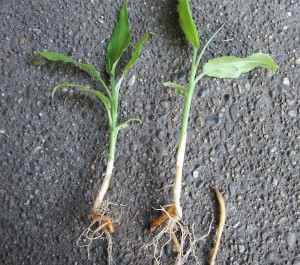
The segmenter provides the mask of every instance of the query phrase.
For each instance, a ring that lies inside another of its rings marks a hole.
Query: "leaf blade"
[[[165,82],[162,84],[166,87],[174,88],[178,94],[182,95],[186,95],[187,89],[183,86],[175,83],[169,82]]]
[[[240,58],[233,56],[226,56],[213,59],[204,64],[202,68],[202,74],[212,77],[221,78],[238,78],[241,74],[246,73],[252,70],[257,67],[263,67],[268,69],[272,69],[273,73],[276,71],[276,65],[272,58],[269,55],[261,53],[257,53],[245,58]]]
[[[102,93],[99,91],[95,90],[85,87],[81,87],[80,89],[81,91],[85,91],[93,93],[104,105],[109,111],[111,107],[111,105],[110,100]]]
[[[63,82],[65,83],[58,84],[52,88],[52,90],[51,94],[52,98],[53,98],[57,90],[62,87],[82,87],[81,85],[73,84],[75,83]]]
[[[150,34],[154,34],[150,32],[147,33],[146,32],[137,44],[136,43],[135,49],[131,58],[125,67],[123,71],[122,76],[124,76],[130,69],[135,63],[138,59],[139,58],[142,46],[148,39],[150,35]]]
[[[179,15],[181,24],[186,37],[191,44],[196,48],[200,48],[200,44],[198,31],[196,26],[193,20],[192,15],[191,6],[190,8],[189,0],[179,0],[179,7],[178,5],[179,11]]]
[[[42,52],[38,52],[35,54],[38,54],[42,56],[51,61],[61,61],[67,63],[72,63],[76,62],[73,58],[66,56],[60,53],[55,52],[51,52],[43,51]]]
[[[130,32],[130,24],[128,16],[127,7],[127,5],[128,1],[126,0],[122,7],[122,8],[119,14],[118,20],[114,29],[107,47],[106,60],[106,70],[109,74],[113,74],[114,72],[115,67],[123,53],[128,47],[130,43],[130,37],[131,39]]]

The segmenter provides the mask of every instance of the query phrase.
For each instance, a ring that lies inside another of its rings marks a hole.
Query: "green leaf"
[[[191,44],[196,48],[200,48],[200,43],[197,29],[192,17],[192,12],[190,7],[189,0],[179,0],[179,15],[181,24],[186,37]]]
[[[65,82],[57,85],[52,89],[52,97],[53,97],[57,90],[62,87],[79,87],[81,91],[87,91],[92,93],[97,96],[100,100],[105,106],[106,108],[110,109],[111,106],[110,101],[105,95],[100,92],[96,90],[93,90],[87,87],[85,87],[81,85],[79,85],[72,83]]]
[[[276,70],[276,65],[273,60],[270,56],[262,53],[258,53],[250,56],[246,58],[240,58],[233,56],[226,56],[218,58],[213,59],[204,64],[202,70],[201,75],[206,75],[211,77],[224,78],[235,78],[239,77],[243,73],[248,72],[257,67],[269,68],[273,70],[273,74]]]
[[[100,99],[100,101],[104,104],[108,111],[109,109],[110,111],[111,105],[110,100],[103,94],[99,91],[90,89],[90,88],[85,87],[81,87],[80,90],[83,91],[91,92],[92,93]]]
[[[88,72],[96,77],[100,82],[105,89],[109,97],[111,97],[110,91],[109,90],[100,73],[94,66],[87,64],[81,63],[77,63],[81,68],[82,69]]]
[[[155,34],[150,32],[151,33],[148,33],[144,34],[140,41],[136,44],[134,52],[130,60],[126,66],[122,74],[123,77],[135,63],[139,57],[140,55],[141,48],[143,44],[143,43],[147,41],[150,35],[151,34]]]
[[[72,83],[65,82],[57,85],[52,89],[52,97],[53,97],[57,90],[62,87],[79,87],[80,90],[90,92],[97,96],[104,105],[106,109],[107,112],[110,125],[111,125],[111,114],[110,109],[111,111],[111,105],[110,101],[105,95],[100,92],[96,90],[93,90],[87,87],[86,87]]]
[[[72,58],[59,53],[55,52],[49,52],[43,51],[41,52],[35,53],[40,55],[51,61],[61,61],[67,63],[73,63],[76,61]]]
[[[170,82],[167,82],[163,83],[164,86],[174,88],[178,94],[182,95],[186,95],[186,93],[187,89],[183,86],[175,83]]]
[[[120,12],[118,20],[108,44],[106,58],[106,71],[110,74],[114,74],[115,68],[119,60],[123,53],[128,47],[130,43],[130,26],[127,9],[127,3],[128,1],[126,0]]]
[[[81,87],[83,86],[72,83],[64,82],[66,83],[63,83],[59,84],[54,87],[53,86],[52,93],[52,97],[53,97],[58,89],[62,87]]]
[[[137,118],[133,118],[129,119],[126,121],[122,123],[117,126],[117,131],[118,131],[128,126],[129,123],[132,122],[142,123],[142,120],[141,120]]]

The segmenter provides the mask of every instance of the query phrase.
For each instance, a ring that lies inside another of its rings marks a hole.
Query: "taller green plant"
[[[172,237],[175,244],[175,249],[179,252],[177,258],[177,264],[183,264],[186,260],[190,252],[186,251],[185,255],[183,250],[185,243],[181,240],[185,237],[183,229],[179,224],[182,220],[181,192],[182,184],[182,172],[186,145],[189,116],[193,93],[197,84],[202,78],[206,76],[218,78],[237,78],[242,74],[248,72],[257,67],[271,68],[275,73],[276,66],[271,57],[262,53],[257,53],[245,58],[240,58],[233,56],[226,56],[213,59],[206,62],[200,68],[200,63],[203,55],[208,46],[222,27],[211,37],[201,50],[198,31],[192,17],[192,12],[188,0],[179,0],[179,15],[182,28],[187,39],[193,48],[193,53],[191,66],[187,85],[182,85],[169,82],[164,83],[165,86],[173,88],[184,97],[184,104],[180,135],[178,146],[176,161],[175,179],[173,189],[173,201],[164,211],[162,215],[151,224],[150,230],[154,230],[161,225],[167,223],[164,229],[171,231]],[[174,236],[178,228],[173,227],[178,225],[182,233],[181,238],[178,245]],[[160,258],[161,253],[156,257]],[[170,219],[175,222],[170,222]]]
[[[141,122],[141,119],[129,119],[121,123],[118,120],[119,91],[125,76],[135,63],[139,57],[143,43],[148,40],[151,33],[146,33],[136,45],[131,58],[119,76],[116,75],[116,68],[124,52],[129,46],[131,42],[131,28],[128,16],[127,5],[129,1],[125,1],[119,14],[118,20],[112,34],[107,47],[106,58],[106,71],[109,76],[109,83],[107,83],[100,73],[94,66],[87,64],[78,62],[72,58],[66,56],[60,53],[43,51],[36,54],[52,61],[61,61],[65,63],[69,63],[87,72],[97,80],[103,88],[103,92],[80,85],[72,83],[62,83],[55,86],[52,91],[52,97],[60,87],[77,87],[81,91],[87,92],[95,95],[105,108],[107,114],[109,126],[109,147],[107,157],[107,166],[105,176],[101,186],[95,198],[91,212],[91,217],[92,221],[91,226],[84,232],[87,237],[92,239],[104,231],[108,235],[114,232],[114,226],[112,220],[107,214],[107,204],[103,201],[109,186],[113,169],[116,150],[117,139],[119,131],[128,125],[129,122]]]

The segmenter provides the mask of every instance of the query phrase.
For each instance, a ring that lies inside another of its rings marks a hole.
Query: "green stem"
[[[178,147],[176,162],[176,171],[174,187],[174,199],[175,205],[179,218],[182,218],[182,209],[180,204],[180,200],[182,181],[182,173],[183,165],[185,150],[187,134],[187,130],[189,118],[189,114],[191,105],[191,102],[195,86],[196,85],[195,78],[199,61],[197,58],[197,53],[198,49],[194,47],[193,52],[193,57],[191,69],[189,77],[189,82],[185,99],[183,113],[183,120],[182,118],[180,137]]]

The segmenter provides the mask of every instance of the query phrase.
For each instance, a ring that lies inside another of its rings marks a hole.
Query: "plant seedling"
[[[187,137],[187,131],[192,98],[194,90],[198,82],[205,76],[220,78],[238,78],[241,74],[246,73],[257,67],[269,68],[276,72],[276,65],[270,56],[262,53],[257,53],[245,58],[240,58],[233,56],[226,56],[212,59],[204,63],[200,68],[200,62],[205,51],[210,43],[221,29],[222,27],[211,37],[201,50],[198,32],[197,28],[193,20],[189,0],[179,0],[179,4],[178,8],[181,25],[186,38],[193,47],[193,54],[190,72],[188,82],[186,86],[169,82],[164,83],[164,86],[174,88],[178,94],[184,97],[184,104],[180,135],[178,146],[176,161],[175,179],[173,189],[173,200],[166,208],[162,208],[163,214],[151,223],[150,232],[163,225],[162,231],[146,246],[154,246],[155,249],[154,254],[156,262],[159,265],[163,252],[158,249],[159,241],[164,234],[170,235],[170,239],[161,245],[164,246],[173,239],[174,248],[178,254],[176,264],[184,264],[188,258],[190,253],[194,253],[195,243],[203,238],[195,238],[193,234],[189,232],[187,226],[183,223],[181,202],[182,174],[183,166]],[[219,230],[217,240],[220,240],[225,219],[225,206],[221,194],[215,186],[211,187],[216,193],[219,202],[221,217],[220,215]],[[216,253],[219,243],[216,242],[216,246],[210,264],[214,264]],[[179,240],[176,236],[179,235]]]
[[[69,63],[85,71],[98,80],[104,91],[102,92],[80,85],[72,83],[62,83],[55,86],[52,91],[52,97],[60,87],[75,87],[82,91],[94,94],[104,106],[106,110],[109,124],[109,148],[107,156],[107,166],[105,176],[101,186],[96,195],[91,211],[91,224],[83,233],[79,239],[83,236],[88,240],[88,244],[82,245],[87,247],[88,251],[93,240],[99,238],[107,237],[109,241],[109,257],[108,262],[110,265],[113,261],[111,255],[111,234],[114,233],[114,225],[112,220],[108,213],[108,202],[104,201],[105,195],[109,187],[114,165],[114,160],[116,151],[117,137],[120,130],[127,126],[129,122],[142,122],[138,118],[129,119],[121,123],[118,122],[118,100],[120,88],[126,74],[133,66],[139,57],[143,43],[147,41],[149,37],[152,33],[146,33],[136,45],[131,58],[117,79],[116,70],[118,63],[121,58],[123,53],[129,46],[131,42],[131,28],[128,16],[127,5],[128,1],[126,0],[123,5],[119,14],[118,20],[112,34],[107,47],[106,58],[106,71],[109,76],[109,84],[107,84],[101,74],[94,66],[76,61],[74,59],[59,53],[43,51],[36,54],[52,61],[61,61],[65,63]]]

